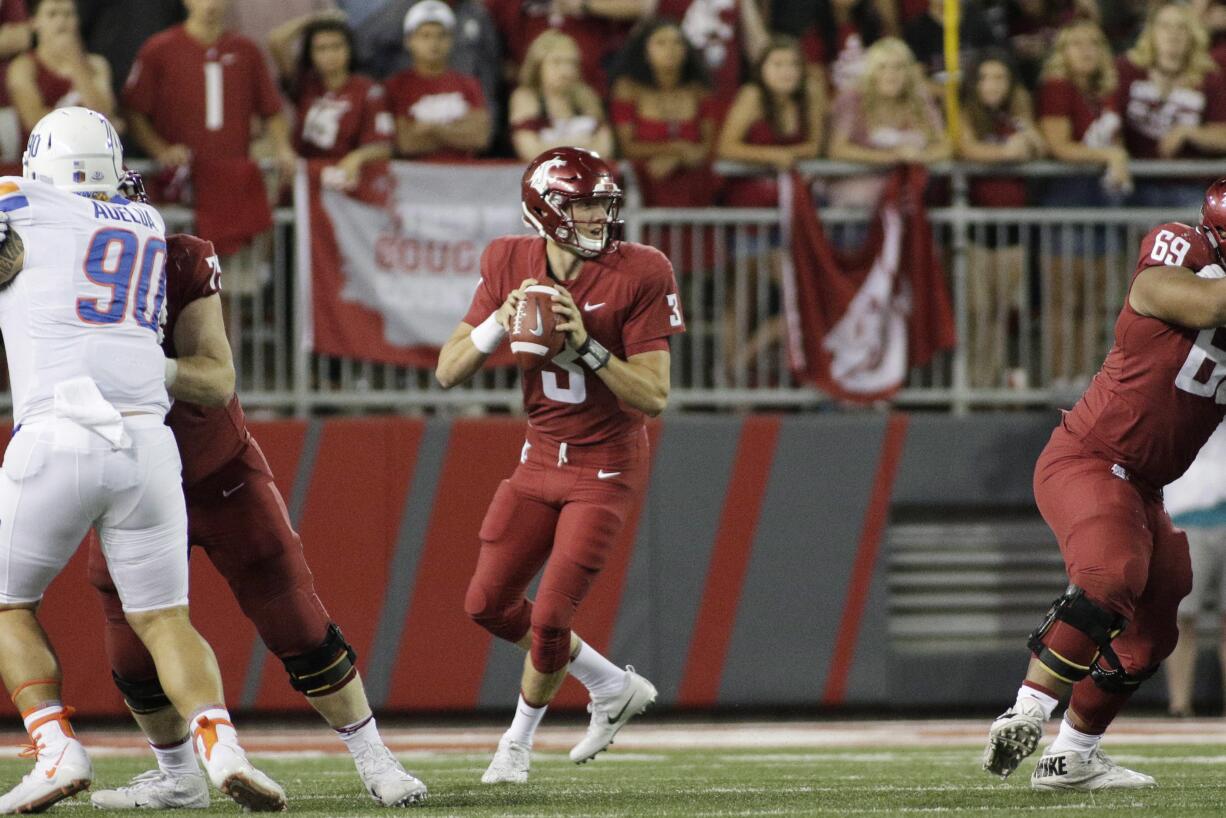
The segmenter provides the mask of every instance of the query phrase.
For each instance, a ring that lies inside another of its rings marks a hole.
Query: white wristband
[[[173,358],[166,358],[165,361],[164,375],[165,385],[168,391],[172,386],[177,378],[178,368],[178,362]]]
[[[496,313],[491,313],[481,324],[472,330],[469,337],[475,347],[484,354],[491,354],[496,350],[506,337],[507,331],[496,321]]]

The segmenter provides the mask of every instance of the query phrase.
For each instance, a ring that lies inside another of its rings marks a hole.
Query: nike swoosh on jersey
[[[619,471],[607,472],[603,470],[598,470],[597,477],[602,480],[611,478],[619,475],[622,473]]]
[[[604,306],[607,302],[602,302],[595,304],[591,304],[590,302],[585,304],[583,308],[584,312],[588,312],[593,311],[600,308]]]
[[[222,493],[223,498],[227,498],[240,489],[246,485],[245,481],[239,484],[228,490],[223,490]]]

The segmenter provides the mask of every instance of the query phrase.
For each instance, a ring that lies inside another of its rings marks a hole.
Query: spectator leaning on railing
[[[491,137],[491,120],[480,85],[475,78],[449,69],[448,63],[456,20],[449,6],[440,0],[422,0],[410,9],[404,20],[405,47],[412,55],[413,67],[395,75],[386,82],[389,106],[395,118],[397,155],[408,158],[451,160],[470,158],[485,149]]]
[[[547,30],[539,35],[529,48],[520,67],[519,84],[510,97],[510,123],[512,143],[520,160],[529,161],[550,148],[569,145],[589,149],[608,159],[612,157],[613,141],[611,128],[606,119],[600,96],[581,80],[579,47],[572,38],[558,30]]]
[[[1111,206],[1132,189],[1128,155],[1121,142],[1121,118],[1117,110],[1117,75],[1105,35],[1096,24],[1078,21],[1062,29],[1043,71],[1039,97],[1040,128],[1053,158],[1087,168],[1089,174],[1070,167],[1069,175],[1050,180],[1042,197],[1044,206],[1100,208]],[[1070,395],[1081,390],[1100,362],[1105,349],[1103,318],[1109,308],[1105,305],[1107,228],[1074,224],[1051,225],[1053,256],[1044,269],[1044,336],[1053,386]]]
[[[718,158],[725,160],[767,165],[773,170],[787,171],[800,161],[817,158],[822,144],[826,114],[822,89],[813,87],[806,74],[803,56],[795,39],[784,35],[777,35],[771,39],[753,68],[750,82],[742,87],[724,120],[717,148]],[[734,206],[774,207],[778,203],[778,192],[773,175],[769,178],[736,178],[728,180],[725,192],[725,203]]]
[[[1208,53],[1209,35],[1186,4],[1168,2],[1154,6],[1134,47],[1117,59],[1117,106],[1123,115],[1123,140],[1130,157],[1139,159],[1182,158],[1226,155],[1226,80]],[[1134,192],[1133,203],[1142,206],[1193,207],[1201,201],[1203,184],[1196,180],[1148,180]]]
[[[1059,161],[1107,168],[1100,187],[1097,177],[1061,178],[1050,186],[1046,204],[1073,206],[1101,206],[1109,203],[1105,190],[1116,194],[1132,188],[1127,152],[1121,143],[1121,121],[1116,97],[1117,75],[1106,38],[1096,24],[1088,22],[1076,22],[1063,29],[1057,37],[1051,54],[1044,66],[1038,98],[1039,124],[1051,154]]]
[[[337,162],[323,171],[322,180],[327,186],[343,189],[355,188],[364,165],[390,158],[394,126],[383,88],[368,77],[353,72],[353,35],[340,12],[325,12],[299,17],[280,26],[269,35],[269,47],[286,90],[298,110],[293,144],[299,155],[309,159],[331,159]]]
[[[879,165],[905,163],[928,164],[951,158],[951,145],[939,112],[931,97],[923,73],[906,44],[890,36],[876,42],[866,51],[864,72],[856,86],[840,93],[833,108],[829,154],[831,159]],[[830,184],[828,190],[831,203],[840,206],[874,206],[885,184],[884,176],[871,175],[839,180]]]
[[[711,161],[716,124],[701,55],[684,37],[677,22],[656,18],[636,29],[622,54],[613,88],[612,116],[622,156],[634,162],[644,201],[648,206],[696,207],[712,204],[718,192]]]
[[[34,0],[32,24],[35,35],[35,48],[13,60],[8,67],[6,81],[8,93],[20,117],[23,133],[27,136],[39,120],[53,109],[68,106],[84,106],[110,117],[115,114],[115,101],[111,85],[110,67],[104,57],[86,53],[80,36],[78,16],[74,0]]]
[[[1018,228],[1013,225],[987,225],[971,232],[967,285],[967,337],[963,339],[968,361],[968,376],[971,387],[1023,386],[1027,379],[1016,361],[1008,361],[1007,333],[1012,312],[1027,308],[1029,293],[1020,290],[1026,257]],[[960,93],[960,126],[958,133],[957,157],[971,162],[1011,164],[1041,157],[1046,147],[1034,124],[1029,95],[1022,86],[1009,53],[990,48],[965,72]],[[968,194],[972,205],[980,207],[1023,207],[1028,203],[1025,180],[1016,176],[973,177]]]

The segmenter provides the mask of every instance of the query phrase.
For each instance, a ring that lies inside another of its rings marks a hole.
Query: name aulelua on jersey
[[[0,293],[0,326],[6,347],[13,395],[15,424],[27,423],[38,418],[73,411],[69,404],[91,390],[83,378],[92,380],[103,399],[121,413],[139,412],[165,415],[170,405],[164,383],[165,359],[159,344],[165,294],[165,257],[164,221],[153,207],[125,200],[97,201],[39,182],[4,176],[0,180],[0,206],[24,244],[24,266],[11,285]]]

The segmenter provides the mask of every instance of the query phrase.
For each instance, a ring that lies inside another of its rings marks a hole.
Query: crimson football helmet
[[[544,237],[550,239],[584,257],[594,257],[610,251],[619,235],[622,222],[618,217],[622,200],[622,191],[613,179],[612,169],[598,154],[582,148],[560,147],[542,153],[528,165],[522,178],[521,191],[524,222]],[[603,205],[604,217],[598,220],[575,221],[571,207],[577,202],[595,200]],[[583,224],[601,224],[604,228],[599,239],[584,236],[575,226]]]
[[[1226,242],[1226,177],[1212,183],[1206,191],[1200,214],[1200,229],[1214,249],[1220,263],[1226,264],[1223,254],[1223,246]]]

